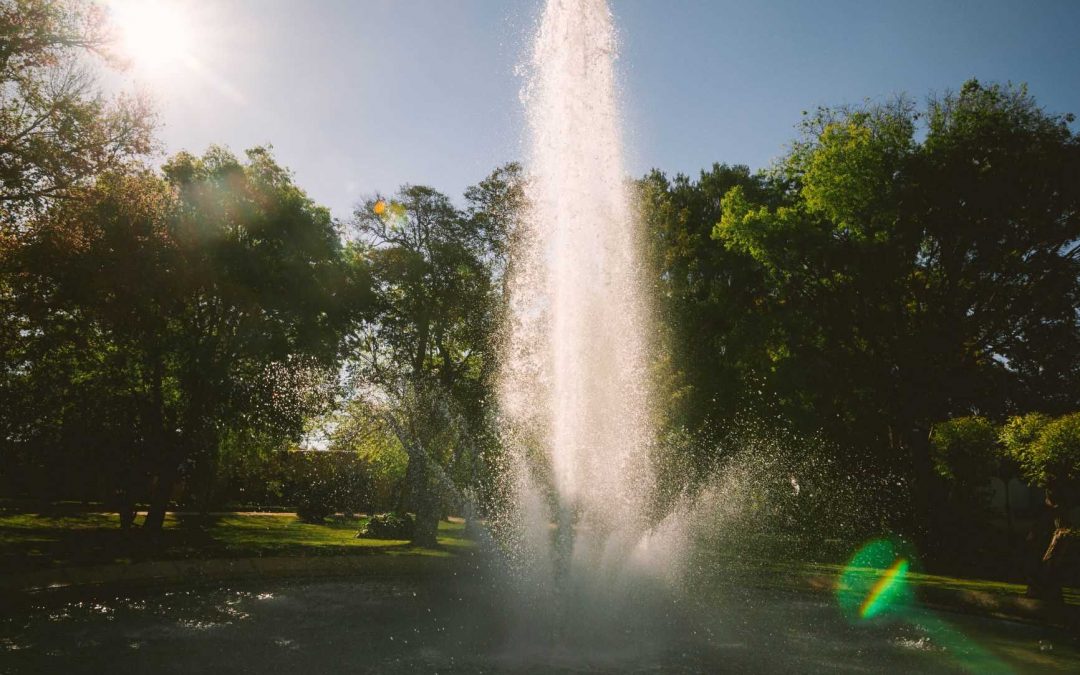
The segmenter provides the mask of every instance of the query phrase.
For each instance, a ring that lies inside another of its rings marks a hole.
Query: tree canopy
[[[6,370],[5,386],[19,390],[26,408],[4,417],[16,446],[36,442],[51,450],[65,445],[75,454],[86,437],[101,439],[102,460],[115,459],[117,488],[126,496],[137,473],[150,472],[157,484],[150,522],[159,521],[175,480],[201,462],[212,462],[222,438],[230,433],[296,438],[308,418],[331,401],[340,341],[366,290],[352,285],[330,213],[310,201],[265,149],[249,150],[247,163],[218,148],[199,158],[182,153],[166,163],[163,176],[147,171],[107,174],[46,214],[39,229],[7,261],[12,282],[9,317],[24,327],[13,359],[20,367]],[[48,411],[57,416],[45,422],[33,410]],[[44,386],[60,377],[63,387]]]

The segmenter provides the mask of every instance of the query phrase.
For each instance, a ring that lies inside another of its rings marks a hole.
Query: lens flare
[[[865,619],[873,617],[889,607],[891,601],[902,589],[909,564],[906,559],[900,558],[879,578],[863,602],[859,612],[860,616]]]
[[[853,622],[866,624],[871,631],[875,621],[894,620],[908,631],[915,631],[919,641],[931,646],[936,657],[946,666],[968,672],[987,673],[1014,672],[999,657],[932,612],[917,605],[909,577],[913,552],[901,542],[887,539],[877,539],[864,544],[852,557],[839,576],[836,586],[836,594],[841,610]]]
[[[837,582],[836,591],[839,604],[846,615],[855,620],[868,620],[889,613],[895,613],[910,606],[911,595],[907,582],[907,577],[910,566],[909,557],[898,553],[898,546],[888,539],[878,539],[867,543],[856,552],[842,572]]]

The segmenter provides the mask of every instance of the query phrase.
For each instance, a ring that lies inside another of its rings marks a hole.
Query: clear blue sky
[[[523,60],[540,0],[189,0],[187,12],[201,64],[197,70],[138,76],[156,92],[166,150],[201,150],[212,141],[239,149],[271,142],[280,161],[293,169],[302,188],[344,217],[357,198],[407,182],[431,184],[459,200],[461,191],[500,163],[520,157],[522,123],[515,66]],[[793,0],[612,0],[621,39],[621,63],[630,173],[640,175],[651,167],[692,174],[718,160],[761,168],[784,151],[803,110],[907,92],[917,97],[958,87],[967,77],[1029,83],[1032,92],[1051,112],[1080,112],[1080,0],[979,1]]]

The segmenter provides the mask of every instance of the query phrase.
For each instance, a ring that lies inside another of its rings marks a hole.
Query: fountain
[[[615,64],[618,53],[613,19],[606,0],[550,0],[544,7],[532,47],[528,81],[522,93],[528,121],[528,212],[513,260],[499,395],[508,460],[505,479],[509,506],[496,528],[509,563],[512,604],[528,608],[521,632],[551,636],[553,650],[595,655],[596,649],[627,652],[629,641],[666,633],[672,625],[651,618],[664,615],[665,579],[676,573],[682,529],[674,515],[657,525],[651,507],[655,483],[649,453],[652,440],[648,362],[650,323],[630,181],[624,168]]]
[[[648,363],[650,320],[632,198],[622,160],[613,20],[606,0],[547,0],[531,52],[530,77],[523,93],[529,124],[529,212],[510,270],[511,305],[505,331],[499,399],[508,458],[504,471],[504,511],[489,519],[499,562],[428,577],[355,573],[347,578],[252,579],[224,583],[92,591],[96,600],[45,599],[0,621],[0,672],[196,671],[265,672],[715,672],[828,672],[866,667],[904,672],[1002,671],[1005,665],[964,635],[1007,646],[1025,666],[1076,664],[1076,653],[1043,649],[1064,638],[1046,628],[956,616],[947,623],[928,612],[915,613],[911,622],[851,621],[834,607],[830,597],[730,583],[719,593],[714,576],[698,587],[678,582],[687,558],[691,523],[731,533],[719,549],[747,532],[729,525],[755,506],[741,487],[763,482],[754,461],[727,468],[708,494],[664,512],[655,507]],[[902,560],[853,612],[865,617],[899,592],[892,582],[907,569]]]
[[[526,230],[516,251],[500,395],[511,458],[509,472],[518,529],[514,549],[531,582],[545,593],[567,577],[587,571],[604,580],[624,570],[647,526],[648,505],[654,482],[648,456],[650,440],[647,349],[649,313],[643,290],[637,226],[628,176],[624,169],[615,65],[617,50],[612,15],[605,0],[550,0],[545,6],[532,47],[529,80],[521,95],[527,111],[529,139]]]

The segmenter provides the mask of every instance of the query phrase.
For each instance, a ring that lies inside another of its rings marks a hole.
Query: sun
[[[171,69],[192,60],[192,33],[186,12],[177,2],[168,0],[113,0],[109,5],[111,17],[118,33],[118,42],[124,56],[129,59],[137,69],[151,72]]]

